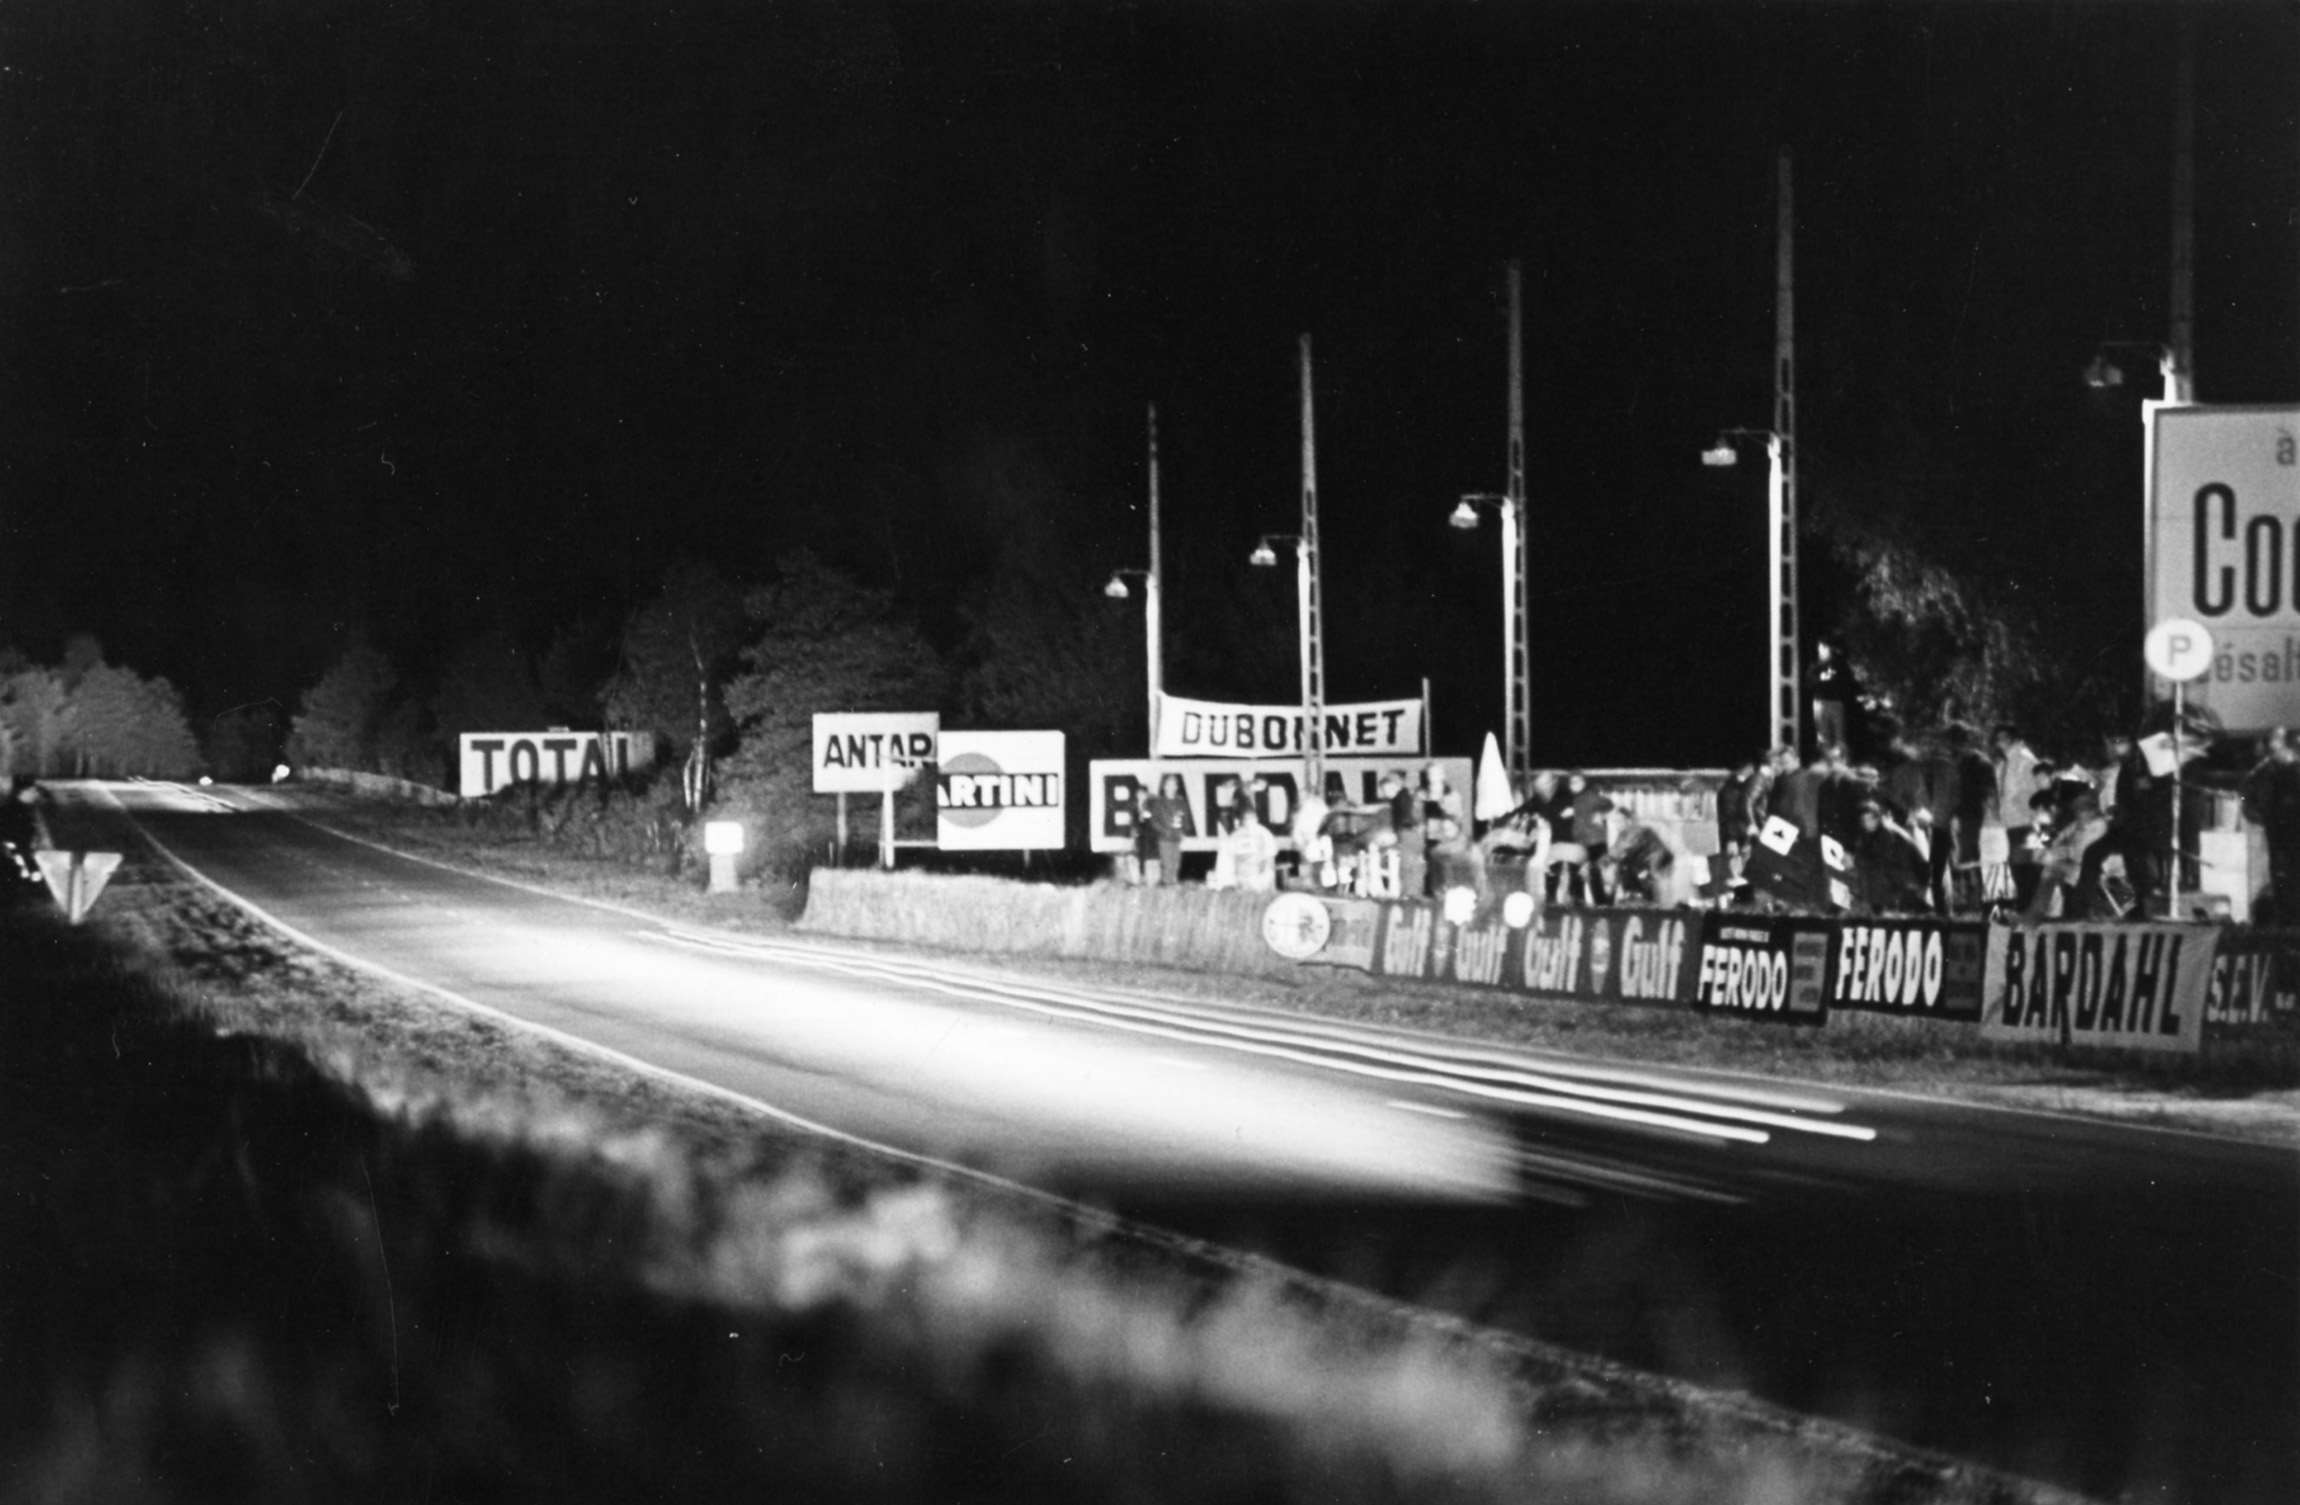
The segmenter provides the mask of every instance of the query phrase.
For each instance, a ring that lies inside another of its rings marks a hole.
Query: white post
[[[2171,812],[2171,859],[2166,878],[2166,918],[2179,918],[2179,897],[2181,888],[2183,763],[2182,752],[2182,724],[2185,713],[2184,683],[2176,679],[2173,683],[2173,716],[2171,739],[2173,762]]]
[[[895,865],[894,824],[895,820],[895,794],[892,788],[882,791],[880,846],[880,864],[882,868],[891,870]]]
[[[1770,689],[1766,744],[1800,750],[1798,708],[1800,688],[1793,675],[1784,680],[1784,668],[1793,660],[1793,649],[1784,644],[1783,623],[1792,612],[1791,541],[1787,535],[1786,486],[1780,435],[1767,435],[1768,470],[1767,503],[1768,558],[1768,593],[1767,682]]]
[[[1801,620],[1797,554],[1796,433],[1794,360],[1794,229],[1791,157],[1784,149],[1777,159],[1777,225],[1775,399],[1770,453],[1772,468],[1769,524],[1773,533],[1772,616],[1767,629],[1773,640],[1773,661],[1769,669],[1774,744],[1801,748]]]

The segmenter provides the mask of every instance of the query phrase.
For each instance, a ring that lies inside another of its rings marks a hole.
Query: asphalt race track
[[[344,839],[236,795],[142,784],[55,788],[57,844],[101,841],[123,812],[206,879],[308,938],[373,967],[852,1135],[983,1169],[1575,1348],[1849,1421],[1903,1440],[2103,1495],[2218,1501],[2300,1501],[2300,1155],[2203,1136],[1647,1067],[1496,1052],[1029,980],[974,967],[698,932],[471,877]]]

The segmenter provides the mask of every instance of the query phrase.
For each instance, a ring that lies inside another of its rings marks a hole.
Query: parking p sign
[[[2210,670],[2214,649],[2212,634],[2200,623],[2186,618],[2172,618],[2158,623],[2150,629],[2144,643],[2144,657],[2149,668],[2160,677],[2175,683],[2190,683],[2202,677]]]

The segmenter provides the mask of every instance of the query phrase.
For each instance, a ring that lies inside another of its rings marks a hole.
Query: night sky
[[[1430,675],[1449,751],[1495,722],[1500,674],[1495,539],[1444,526],[1455,496],[1505,484],[1504,262],[1525,262],[1538,757],[1609,764],[1714,761],[1759,731],[1764,466],[1704,471],[1698,454],[1719,428],[1769,422],[1774,150],[1796,156],[1803,494],[1817,525],[1887,524],[2006,589],[2069,642],[2138,645],[2141,354],[2127,390],[2103,399],[2078,378],[2100,339],[2164,337],[2173,71],[2180,17],[2198,27],[2198,396],[2213,403],[2300,400],[2300,10],[2291,5],[902,4],[777,5],[758,0],[30,0],[0,16],[0,640],[51,661],[67,632],[94,630],[115,659],[177,680],[198,714],[297,691],[362,631],[420,676],[464,637],[504,628],[540,654],[561,632],[606,631],[682,556],[754,579],[801,543],[895,591],[938,643],[955,642],[964,600],[1001,569],[1088,582],[1142,561],[1143,406],[1159,403],[1165,444],[1171,689],[1292,700],[1291,573],[1247,570],[1257,533],[1292,530],[1298,505],[1295,338],[1315,337],[1332,697],[1410,694]],[[1809,609],[1823,623],[1844,594],[1814,546]]]

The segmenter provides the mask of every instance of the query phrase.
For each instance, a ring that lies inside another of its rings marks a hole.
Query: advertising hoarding
[[[468,732],[458,736],[458,792],[467,797],[485,797],[522,783],[558,787],[593,779],[604,781],[652,766],[656,742],[652,732],[618,731],[607,733],[560,729],[528,732]]]
[[[1987,946],[1984,922],[1923,919],[1847,919],[1836,924],[1830,950],[1828,997],[1831,1008],[1893,1013],[1968,1022],[1980,1020]]]
[[[2208,628],[2215,649],[2208,672],[2187,687],[2188,704],[2207,710],[2229,731],[2254,732],[2300,720],[2300,408],[2164,405],[2151,408],[2147,487],[2147,622],[2191,618]],[[2152,675],[2153,691],[2169,695],[2170,684]]]
[[[949,730],[940,733],[937,772],[937,845],[944,850],[1060,850],[1065,843],[1065,735],[1057,731],[990,732]]]
[[[1161,693],[1158,755],[1163,758],[1300,759],[1304,750],[1304,709],[1299,705],[1273,706],[1207,702]],[[1328,756],[1419,757],[1423,746],[1423,706],[1419,698],[1323,706],[1321,746]]]
[[[817,713],[812,720],[812,789],[818,793],[876,793],[905,787],[927,766],[936,762],[939,734],[939,714],[931,712],[895,712],[887,713]]]
[[[1826,978],[1830,937],[1828,922],[1804,918],[1713,915],[1704,922],[1692,1001],[1697,1012],[1729,1014],[1770,1023],[1821,1025],[1828,1013]]]
[[[1114,854],[1132,850],[1135,821],[1161,773],[1181,776],[1189,811],[1183,848],[1188,851],[1214,851],[1218,844],[1218,828],[1212,815],[1227,806],[1233,791],[1249,776],[1266,781],[1256,801],[1257,814],[1284,842],[1296,808],[1300,767],[1243,760],[1193,759],[1186,763],[1131,759],[1094,760],[1089,766],[1089,839],[1093,851]],[[1429,761],[1444,769],[1449,787],[1461,795],[1466,809],[1471,790],[1471,762],[1465,758],[1412,759],[1363,757],[1325,759],[1329,801],[1365,807],[1377,801],[1380,775],[1396,770],[1412,777]]]
[[[2065,923],[1991,928],[1982,1019],[1983,1034],[1991,1038],[2190,1053],[2198,1049],[2219,934],[2212,926],[2129,923]]]

